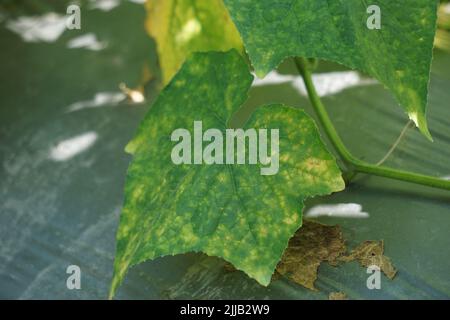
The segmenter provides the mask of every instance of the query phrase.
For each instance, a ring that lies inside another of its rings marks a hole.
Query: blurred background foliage
[[[438,29],[436,34],[435,45],[440,48],[449,52],[450,52],[450,1],[442,1],[441,5],[438,12]]]

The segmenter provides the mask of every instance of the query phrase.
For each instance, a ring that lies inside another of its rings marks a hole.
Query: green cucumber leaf
[[[222,0],[150,0],[146,2],[147,16],[146,27],[150,35],[155,39],[163,78],[163,83],[167,84],[180,67],[189,53],[199,51],[227,51],[234,48],[242,51],[242,43],[239,34],[230,18]]]
[[[378,0],[369,1],[361,0],[223,0],[242,37],[244,44],[257,75],[263,77],[287,57],[298,56],[331,60],[361,71],[377,79],[393,92],[397,100],[424,135],[431,139],[426,120],[426,109],[433,43],[436,27],[438,0],[410,0],[406,1]],[[374,12],[367,9],[372,5],[380,7],[381,29],[368,29],[367,22]]]
[[[125,191],[125,199],[117,236],[117,246],[110,297],[112,297],[123,279],[129,267],[149,259],[189,252],[203,252],[209,255],[221,257],[249,275],[263,285],[268,285],[275,268],[281,257],[290,238],[301,225],[303,202],[307,197],[328,194],[345,189],[344,183],[334,157],[326,150],[314,121],[301,110],[281,105],[264,106],[257,109],[243,128],[279,130],[279,172],[274,175],[261,175],[261,164],[213,164],[173,164],[171,156],[172,150],[177,143],[170,140],[174,129],[185,128],[192,132],[194,121],[202,121],[203,131],[213,127],[224,133],[231,117],[245,101],[253,79],[244,60],[236,51],[225,52],[196,53],[190,56],[180,70],[160,95],[142,122],[135,137],[127,146],[126,150],[134,155],[128,170]]]

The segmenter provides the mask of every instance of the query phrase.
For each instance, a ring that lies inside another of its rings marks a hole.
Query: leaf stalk
[[[382,177],[409,182],[417,184],[441,189],[450,190],[450,181],[426,175],[405,171],[368,163],[353,156],[343,143],[328,114],[315,88],[312,78],[311,68],[309,62],[304,58],[296,57],[294,59],[296,66],[304,81],[308,94],[309,98],[323,128],[334,148],[350,171],[361,173],[370,174]]]

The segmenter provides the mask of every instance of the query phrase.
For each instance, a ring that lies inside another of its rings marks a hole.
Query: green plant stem
[[[302,75],[308,94],[309,98],[326,133],[336,151],[349,169],[355,172],[369,174],[418,184],[436,188],[450,190],[450,181],[425,175],[404,171],[382,166],[378,166],[361,160],[353,156],[346,147],[339,136],[323,104],[316,91],[312,78],[311,72],[308,61],[303,58],[294,58],[298,71]]]

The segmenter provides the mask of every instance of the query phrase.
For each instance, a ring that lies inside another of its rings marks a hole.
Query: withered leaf
[[[325,261],[332,265],[337,265],[338,258],[346,252],[345,244],[340,226],[328,226],[315,222],[304,220],[303,225],[290,240],[288,247],[285,251],[281,260],[277,267],[277,271],[282,275],[299,284],[311,290],[317,290],[313,284],[317,278],[317,270],[321,263]]]
[[[369,240],[362,242],[359,246],[352,250],[350,254],[346,256],[339,258],[339,260],[344,262],[348,262],[356,260],[364,267],[368,267],[372,265],[378,266],[383,273],[391,280],[395,277],[397,271],[388,257],[384,256],[384,240],[378,241]]]
[[[331,292],[329,295],[329,300],[348,300],[348,299],[347,295],[343,292]]]

